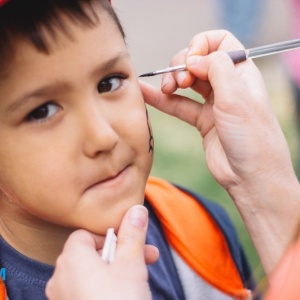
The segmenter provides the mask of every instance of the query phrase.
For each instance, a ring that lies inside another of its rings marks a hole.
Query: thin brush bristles
[[[148,72],[150,73],[146,73],[138,76],[139,77],[150,77],[155,75],[155,73],[153,72]]]

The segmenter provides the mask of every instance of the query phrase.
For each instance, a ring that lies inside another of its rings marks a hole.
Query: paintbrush
[[[249,49],[245,49],[233,51],[226,52],[230,57],[234,63],[238,63],[246,60],[249,58],[256,58],[274,54],[295,49],[300,47],[300,39],[294,39],[296,40],[291,40],[283,42],[268,45]],[[179,65],[171,67],[143,74],[138,77],[148,77],[157,75],[167,73],[178,71],[182,71],[186,70],[186,65]],[[299,58],[300,60],[300,55]]]
[[[107,233],[102,251],[102,259],[107,263],[112,263],[114,259],[115,255],[117,239],[117,237],[114,233],[114,229],[113,228],[109,228],[107,231]]]

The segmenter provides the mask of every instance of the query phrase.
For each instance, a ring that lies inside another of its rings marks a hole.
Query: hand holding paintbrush
[[[300,203],[300,191],[298,181],[294,173],[287,144],[270,102],[260,71],[251,60],[247,60],[243,63],[234,65],[225,52],[243,48],[238,40],[225,31],[211,31],[196,36],[189,45],[189,49],[178,53],[172,60],[171,65],[182,65],[186,63],[188,72],[178,72],[168,73],[163,76],[162,90],[157,89],[141,81],[141,86],[144,97],[146,103],[195,127],[199,133],[199,145],[201,136],[208,168],[219,184],[228,192],[240,213],[257,250],[266,274],[270,274],[293,235],[294,229],[298,226]],[[203,104],[186,96],[179,95],[174,93],[177,88],[191,88],[203,97]],[[261,48],[262,52],[267,49]]]
[[[263,46],[250,49],[246,49],[231,51],[227,52],[227,53],[234,63],[238,63],[244,61],[249,58],[255,58],[259,57],[266,56],[278,53],[295,49],[300,47],[300,39],[292,40]],[[186,70],[186,66],[185,64],[179,65],[159,70],[154,71],[140,75],[139,77],[148,77],[172,72]]]

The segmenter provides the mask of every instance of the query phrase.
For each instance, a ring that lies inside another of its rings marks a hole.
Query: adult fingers
[[[240,49],[244,48],[240,42],[230,33],[224,30],[214,30],[201,33],[194,36],[190,42],[189,47],[179,52],[172,60],[170,66],[187,64],[187,59],[191,56],[206,56],[215,51],[227,51]],[[207,83],[200,82],[196,79],[207,80],[207,76],[203,78],[203,72],[197,73],[192,72],[188,69],[187,71],[182,71],[165,74],[162,79],[162,89],[163,93],[168,94],[174,93],[178,87],[183,88],[191,87],[193,84],[196,91],[201,87],[205,98],[211,90],[210,85]]]
[[[116,252],[116,256],[115,260],[132,260],[132,258],[145,260],[144,256],[145,254],[145,245],[146,235],[148,223],[148,211],[144,206],[140,205],[135,205],[128,210],[125,215],[121,223],[118,233],[118,239]]]
[[[158,248],[152,245],[147,245],[146,244],[144,253],[145,255],[145,261],[147,265],[155,263],[158,260],[159,256],[159,252]]]
[[[162,76],[162,80],[161,87],[162,92],[166,94],[171,94],[173,93],[179,88],[185,89],[192,85],[195,79],[193,75],[187,71],[177,71],[175,72],[167,73]],[[188,52],[188,49],[184,49],[174,56],[169,65],[170,66],[174,66],[181,65],[185,64],[187,52]]]
[[[213,52],[218,51],[227,51],[240,49],[244,48],[242,44],[229,32],[225,30],[213,30],[204,32],[198,34],[193,37],[189,45],[187,56],[196,55],[201,56],[205,56]]]
[[[264,87],[262,78],[257,68],[251,60],[250,60],[234,65],[228,55],[224,52],[220,51],[211,54],[205,57],[197,56],[191,56],[187,58],[187,69],[199,79],[192,87],[195,91],[201,90],[204,97],[207,97],[212,94],[214,98],[214,104],[223,111],[227,111],[236,114],[241,114],[241,107],[247,114],[249,110],[249,105],[251,102],[251,107],[262,106],[267,105],[269,108],[269,102]],[[207,88],[207,95],[200,81],[207,81],[210,83],[213,93]]]
[[[63,250],[56,262],[56,267],[53,275],[48,282],[46,288],[46,294],[50,299],[75,299],[69,295],[69,298],[65,297],[66,293],[70,295],[69,291],[65,289],[66,285],[74,286],[78,286],[79,282],[81,279],[82,274],[88,274],[91,270],[92,267],[100,266],[101,263],[105,264],[99,255],[97,250],[101,248],[104,242],[104,238],[93,234],[85,230],[80,229],[71,234],[66,242]],[[64,295],[64,297],[58,297],[58,295]]]
[[[140,81],[140,85],[143,95],[145,102],[161,111],[178,118],[187,123],[198,128],[199,126],[199,119],[203,105],[200,103],[183,96],[177,95],[176,94],[168,95],[163,94],[161,91],[146,83]]]
[[[64,246],[64,248],[63,252],[76,251],[80,253],[82,253],[82,251],[85,251],[98,250],[102,248],[104,243],[105,237],[103,236],[96,235],[85,230],[81,229],[74,231],[69,237]]]

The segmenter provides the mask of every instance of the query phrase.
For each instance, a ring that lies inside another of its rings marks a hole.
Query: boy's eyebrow
[[[12,112],[14,111],[28,102],[31,97],[41,97],[47,95],[55,90],[57,93],[59,90],[63,90],[70,87],[70,83],[66,82],[55,82],[53,83],[39,88],[26,94],[9,105],[7,111]],[[130,56],[128,52],[120,52],[114,57],[105,62],[92,71],[92,76],[99,74],[108,70],[115,66],[116,64],[125,59],[129,59]]]
[[[125,52],[120,52],[114,57],[105,62],[94,70],[92,74],[92,75],[101,73],[106,71],[110,69],[116,65],[121,61],[127,59],[131,58],[130,57],[129,53],[124,51]]]

